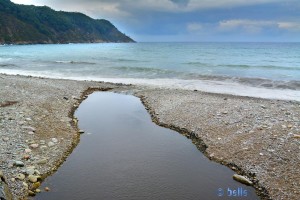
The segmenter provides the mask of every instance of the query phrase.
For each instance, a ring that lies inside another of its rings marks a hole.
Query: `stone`
[[[41,165],[42,164],[46,164],[47,163],[47,159],[40,159],[42,160],[38,160],[36,163]]]
[[[50,192],[50,188],[49,187],[45,187],[44,190],[48,192],[49,190]]]
[[[25,188],[28,189],[28,184],[25,182],[22,183]]]
[[[34,149],[38,148],[39,146],[39,144],[31,144],[30,147]]]
[[[35,131],[37,130],[33,127],[27,126],[23,126],[22,128],[28,131],[36,132]]]
[[[39,188],[41,184],[39,183],[41,182],[37,182],[33,183],[31,188],[33,191]]]
[[[29,135],[33,135],[35,133],[33,131],[29,131],[28,133]]]
[[[51,141],[54,143],[58,143],[58,139],[56,138],[51,138]]]
[[[16,179],[23,180],[25,179],[25,175],[20,173],[20,175],[19,173],[16,177]]]
[[[286,127],[291,128],[294,126],[291,124],[290,124]]]
[[[25,164],[21,161],[15,161],[14,165],[18,167],[23,167],[24,165]]]
[[[28,195],[31,196],[35,196],[36,195],[33,191],[29,190],[28,191]]]
[[[55,146],[55,143],[53,142],[48,142],[48,146],[51,147]]]
[[[40,189],[36,189],[35,191],[36,193],[40,193],[42,191]]]
[[[0,169],[0,177],[1,179],[4,175],[2,171]]]
[[[234,174],[233,177],[233,179],[241,183],[248,185],[253,185],[253,183],[247,178],[243,176],[236,174]]]
[[[82,134],[84,133],[84,130],[79,130],[79,133]]]
[[[33,183],[36,183],[37,182],[39,177],[38,176],[30,175],[29,174],[28,179],[29,181]]]
[[[25,149],[24,152],[27,153],[31,153],[33,151],[30,149]]]
[[[22,157],[26,160],[30,159],[30,155],[25,155]]]
[[[260,157],[261,156],[265,155],[263,153],[259,153]]]
[[[35,173],[34,168],[27,168],[25,171],[26,174],[29,175],[33,175]]]
[[[46,144],[45,140],[40,140],[40,144],[42,145]]]
[[[9,141],[9,138],[8,137],[4,137],[3,140],[5,142]]]
[[[294,133],[293,138],[300,139],[300,135],[299,134],[295,134]]]

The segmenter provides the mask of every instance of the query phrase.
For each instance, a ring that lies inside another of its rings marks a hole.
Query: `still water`
[[[161,199],[184,200],[188,199],[195,200],[234,199],[253,200],[258,199],[253,188],[240,184],[232,179],[233,171],[226,167],[211,161],[202,154],[190,140],[176,132],[159,126],[152,122],[151,118],[138,98],[133,96],[106,92],[96,92],[89,96],[80,106],[75,114],[79,121],[79,127],[87,132],[82,135],[79,144],[58,171],[43,182],[42,187],[49,187],[52,191],[39,193],[34,199],[39,200],[52,200],[56,199],[73,200],[96,200],[100,199],[117,200],[144,200]],[[231,196],[233,190],[239,190],[240,197]]]

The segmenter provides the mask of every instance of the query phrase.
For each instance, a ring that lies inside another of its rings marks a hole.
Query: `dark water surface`
[[[99,200],[142,200],[146,199],[181,200],[192,199],[190,200],[238,199],[252,200],[258,199],[253,188],[241,184],[232,180],[233,171],[222,165],[212,162],[203,155],[190,140],[174,131],[160,127],[153,123],[149,115],[138,98],[132,96],[105,92],[98,92],[89,96],[80,106],[75,114],[79,120],[79,127],[87,132],[81,136],[81,141],[67,160],[56,173],[45,180],[41,187],[49,186],[51,192],[43,192],[35,197],[36,200]],[[235,190],[240,197],[233,197],[232,190]]]

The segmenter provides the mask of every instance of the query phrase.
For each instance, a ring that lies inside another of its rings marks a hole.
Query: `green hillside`
[[[18,5],[13,3],[8,0],[0,0],[0,44],[30,44],[65,43],[85,43],[108,42],[134,42],[131,38],[122,33],[112,24],[108,21],[103,19],[97,20],[91,18],[81,13],[75,13],[59,11],[55,11],[48,7],[44,6],[42,7],[36,6]]]

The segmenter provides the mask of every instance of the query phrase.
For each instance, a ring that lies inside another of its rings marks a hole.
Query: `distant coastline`
[[[23,44],[57,44],[80,43],[126,43],[135,42],[133,39],[121,32],[109,21],[104,19],[94,19],[81,13],[73,12],[56,11],[46,6],[21,5],[15,4],[8,0],[0,0],[0,24],[1,28],[0,33],[0,44],[14,44],[18,45]]]

